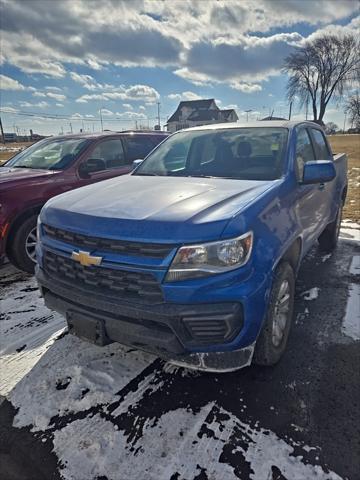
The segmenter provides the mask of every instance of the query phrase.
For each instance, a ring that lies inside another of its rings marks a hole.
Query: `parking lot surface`
[[[1,307],[0,316],[0,477],[5,480],[45,480],[62,478],[69,480],[185,480],[252,479],[259,480],[360,479],[360,463],[360,361],[359,276],[360,272],[359,231],[355,223],[344,222],[338,249],[333,254],[323,255],[315,247],[303,262],[297,282],[296,306],[288,348],[281,362],[274,368],[251,367],[228,374],[204,374],[175,367],[153,356],[115,344],[102,348],[84,342],[67,333],[63,318],[44,307],[34,278],[5,265],[0,270]]]

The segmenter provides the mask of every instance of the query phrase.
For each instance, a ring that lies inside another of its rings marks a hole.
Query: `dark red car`
[[[36,229],[37,217],[42,207],[48,199],[69,190],[130,172],[134,159],[142,159],[168,135],[161,132],[104,132],[100,133],[71,135],[47,138],[33,145],[9,160],[4,166],[0,167],[0,260],[6,255],[15,266],[30,273],[34,271],[35,259]]]

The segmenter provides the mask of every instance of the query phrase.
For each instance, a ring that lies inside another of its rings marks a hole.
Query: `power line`
[[[78,121],[84,120],[88,122],[101,122],[101,119],[93,118],[89,118],[83,115],[79,116],[68,115],[62,114],[51,114],[39,112],[26,112],[18,110],[15,112],[11,112],[6,109],[1,109],[0,107],[0,111],[4,114],[14,115],[19,116],[32,117],[44,119],[69,120]],[[130,122],[136,120],[156,120],[159,118],[156,116],[152,117],[140,118],[130,116],[128,117],[124,117],[106,118],[106,122],[114,122],[112,121],[121,122]],[[166,117],[161,117],[162,119],[166,119]]]

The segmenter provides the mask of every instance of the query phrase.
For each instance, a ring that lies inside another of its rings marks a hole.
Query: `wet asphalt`
[[[303,261],[297,280],[295,313],[287,350],[281,362],[274,368],[250,367],[237,372],[225,374],[203,374],[193,377],[165,371],[162,360],[156,360],[119,392],[117,401],[107,406],[108,413],[115,410],[129,391],[136,391],[141,381],[151,372],[160,377],[165,387],[143,395],[131,411],[114,419],[109,415],[108,420],[114,422],[122,430],[131,432],[135,418],[141,418],[144,423],[149,418],[159,418],[165,413],[181,408],[186,408],[196,412],[211,401],[219,408],[214,410],[213,415],[220,415],[221,408],[252,425],[260,424],[263,429],[268,429],[284,440],[291,438],[294,443],[299,442],[299,451],[294,450],[294,455],[302,455],[304,463],[321,466],[326,471],[330,469],[346,480],[360,480],[360,343],[343,333],[343,321],[348,301],[349,284],[360,283],[359,275],[349,273],[353,255],[360,255],[360,248],[355,242],[342,240],[335,253],[326,259],[315,247]],[[5,480],[46,480],[60,478],[61,466],[52,450],[51,437],[49,442],[42,443],[39,436],[30,432],[30,428],[13,428],[12,423],[16,411],[9,401],[3,398],[0,407],[0,479]],[[236,475],[243,480],[251,478],[251,467],[241,454],[235,454],[231,437],[222,452],[222,460],[232,466]],[[53,419],[53,431],[81,418],[105,411],[102,405],[88,410]],[[275,462],[268,480],[296,480],[296,478],[285,477]],[[317,300],[305,300],[303,293],[314,287],[320,288]],[[209,479],[205,470],[194,472],[194,480],[204,480]],[[306,451],[301,448],[303,444],[318,446],[315,450]],[[181,479],[175,471],[169,480]],[[97,480],[111,480],[102,477]]]

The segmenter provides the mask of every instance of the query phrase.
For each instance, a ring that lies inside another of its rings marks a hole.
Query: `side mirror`
[[[106,165],[104,160],[100,159],[91,159],[91,158],[86,160],[86,161],[82,163],[79,169],[79,173],[81,177],[85,178],[89,176],[89,174],[104,170],[106,169]]]
[[[324,160],[325,161],[319,160],[321,161],[310,161],[304,164],[303,177],[302,184],[313,184],[324,183],[332,181],[336,176],[336,171],[334,165],[332,161]]]
[[[132,164],[132,170],[135,170],[143,161],[143,159],[137,159],[133,161]]]

